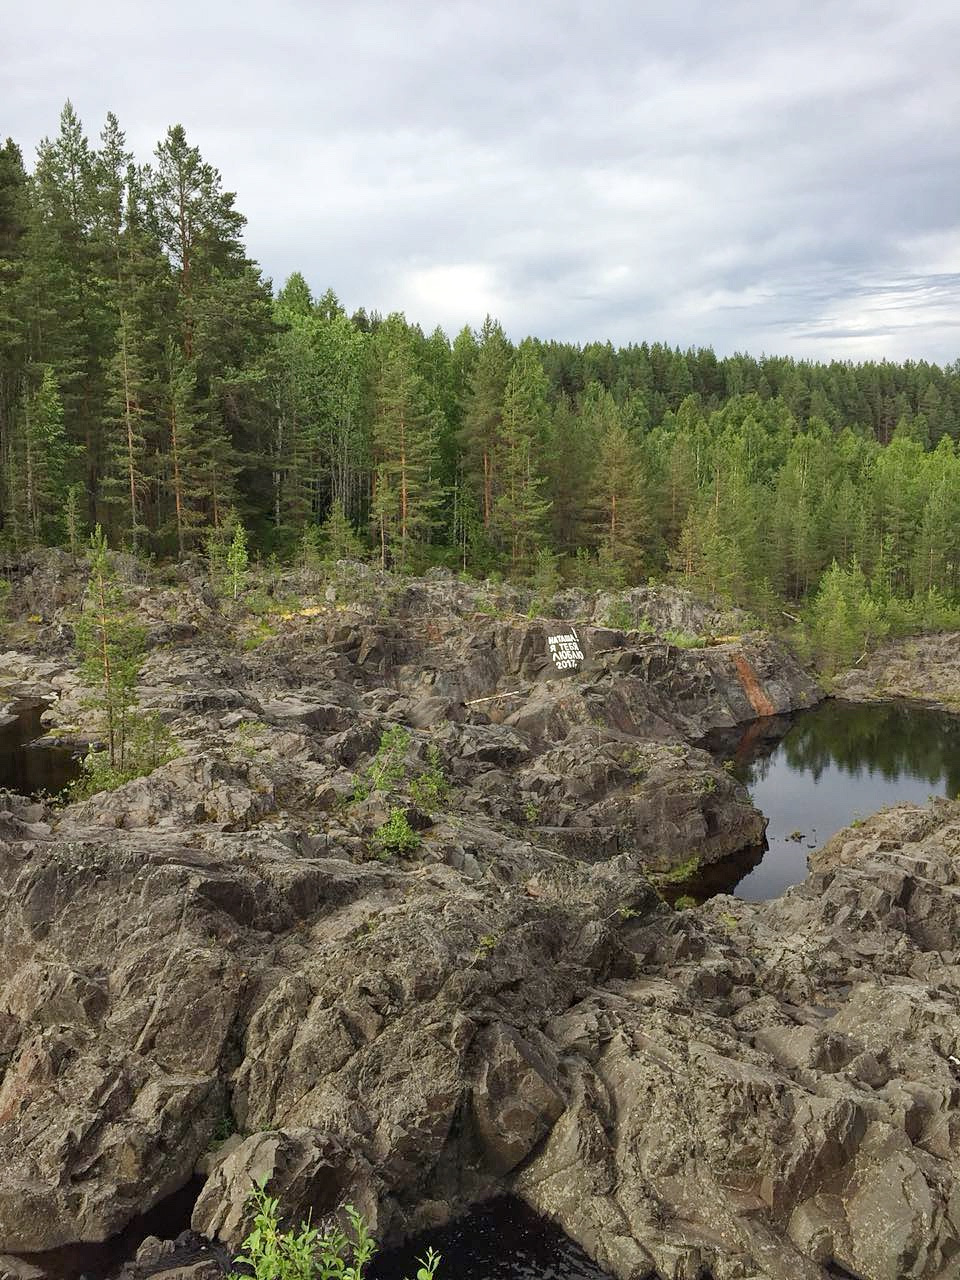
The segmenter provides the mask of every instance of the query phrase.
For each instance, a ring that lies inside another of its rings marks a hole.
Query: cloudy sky
[[[111,108],[144,159],[170,123],[182,122],[247,214],[249,250],[277,283],[299,268],[318,292],[331,285],[348,308],[401,309],[429,329],[438,323],[451,332],[494,313],[516,339],[527,333],[572,340],[654,341],[816,357],[957,359],[960,354],[960,7],[955,0],[926,0],[915,9],[902,0],[672,0],[386,0],[277,0],[270,4],[228,0],[6,2],[0,46],[0,126],[32,157],[38,139],[56,130],[60,106],[69,96],[94,137]]]

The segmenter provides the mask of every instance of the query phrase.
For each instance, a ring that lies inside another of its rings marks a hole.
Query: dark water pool
[[[6,697],[0,689],[0,790],[9,790],[21,795],[33,797],[42,794],[56,794],[77,777],[80,769],[80,759],[74,750],[48,741],[35,742],[44,731],[41,716],[47,705],[43,700],[19,697]]]
[[[370,1267],[367,1280],[407,1280],[416,1276],[419,1258],[424,1256],[429,1245],[442,1256],[437,1280],[599,1280],[606,1275],[580,1248],[549,1221],[540,1217],[522,1202],[510,1197],[500,1197],[476,1208],[464,1217],[436,1230],[427,1232],[398,1249],[376,1255]]]
[[[752,901],[772,898],[807,875],[807,855],[844,827],[882,808],[902,802],[926,803],[929,797],[960,794],[960,717],[907,704],[856,704],[831,699],[808,711],[751,723],[739,735],[713,735],[708,745],[748,787],[754,803],[769,819],[765,844],[713,865],[697,883],[695,897],[724,891]]]

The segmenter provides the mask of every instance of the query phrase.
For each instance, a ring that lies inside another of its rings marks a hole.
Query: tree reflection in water
[[[902,802],[924,803],[932,795],[957,795],[960,790],[960,717],[904,703],[860,704],[828,700],[813,709],[790,717],[774,717],[753,722],[745,728],[712,735],[706,744],[747,786],[756,805],[769,819],[765,847],[742,852],[706,870],[699,884],[684,889],[700,899],[721,891],[753,899],[770,897],[806,877],[806,855],[843,827],[882,808]]]

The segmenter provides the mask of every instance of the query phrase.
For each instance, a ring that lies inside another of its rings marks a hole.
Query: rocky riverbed
[[[202,1171],[192,1228],[232,1250],[242,1235],[250,1180],[267,1174],[290,1213],[323,1215],[350,1199],[386,1243],[439,1224],[475,1202],[508,1191],[554,1220],[608,1271],[625,1279],[822,1280],[835,1264],[868,1280],[945,1280],[960,1273],[957,1100],[960,1096],[960,805],[893,810],[830,842],[806,882],[766,904],[717,897],[698,911],[672,911],[653,882],[695,859],[707,863],[757,839],[764,822],[730,774],[692,744],[712,729],[816,702],[819,689],[785,650],[676,592],[641,589],[613,601],[566,592],[537,618],[517,593],[438,577],[405,584],[364,576],[359,601],[334,587],[251,620],[185,574],[169,583],[131,579],[128,594],[153,632],[139,696],[169,722],[182,756],[116,791],[63,807],[6,794],[0,807],[0,1253],[26,1253],[106,1239]],[[11,627],[0,671],[49,700],[48,726],[77,741],[95,732],[69,646],[69,589],[37,586],[43,566],[21,574],[13,599],[22,619],[40,594],[51,602],[39,622]],[[377,790],[354,800],[386,729],[408,730],[404,768],[411,778],[438,760],[452,789],[438,807],[403,802],[421,843],[405,856],[378,857],[374,836],[393,803]],[[550,640],[573,631],[584,660],[559,671]],[[719,642],[684,649],[666,631],[696,632]],[[162,1270],[162,1250],[140,1273]]]

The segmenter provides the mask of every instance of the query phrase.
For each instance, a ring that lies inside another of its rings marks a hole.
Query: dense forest
[[[493,318],[450,338],[399,315],[347,314],[332,291],[315,298],[299,273],[275,293],[243,246],[244,220],[216,169],[172,126],[148,163],[136,163],[112,114],[94,146],[68,103],[56,136],[41,143],[32,171],[11,139],[0,152],[0,535],[8,546],[76,543],[99,522],[112,546],[159,557],[184,556],[241,520],[259,554],[284,559],[352,549],[402,571],[442,564],[472,572],[612,587],[670,574],[721,592],[765,617],[805,607],[825,617],[858,610],[864,630],[944,625],[960,602],[960,364],[809,362],[652,345],[573,344],[527,338],[515,346]]]

